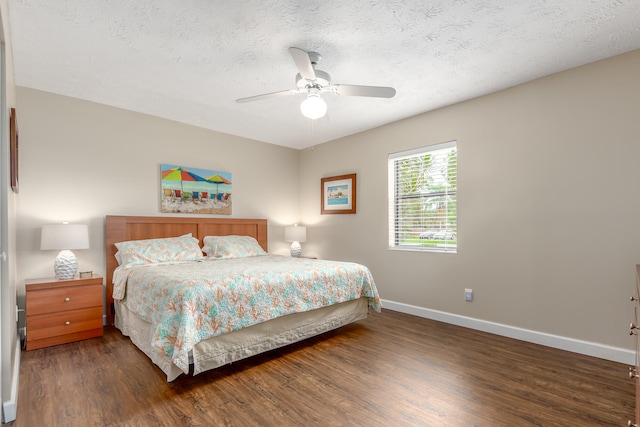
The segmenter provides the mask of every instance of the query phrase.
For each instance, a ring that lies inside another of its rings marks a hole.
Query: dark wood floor
[[[168,384],[165,375],[115,329],[107,327],[105,337],[22,353],[17,419],[13,426],[342,426],[624,426],[634,413],[634,387],[625,365],[535,345],[387,310],[367,319],[313,339],[196,376],[183,376]]]

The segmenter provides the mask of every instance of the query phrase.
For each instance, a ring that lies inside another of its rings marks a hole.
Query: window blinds
[[[457,150],[456,141],[444,143],[389,155],[388,165],[389,171],[389,247],[396,249],[421,250],[445,252],[456,252],[457,248]]]

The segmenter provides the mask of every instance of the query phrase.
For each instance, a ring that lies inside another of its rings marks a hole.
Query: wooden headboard
[[[113,302],[113,285],[112,280],[114,271],[118,264],[115,256],[116,250],[115,243],[125,241],[169,237],[175,237],[189,233],[200,240],[201,247],[204,236],[215,235],[247,235],[255,238],[265,251],[268,251],[267,226],[267,219],[246,219],[203,217],[196,218],[133,216],[106,216],[106,304],[107,324],[112,324],[114,319]]]

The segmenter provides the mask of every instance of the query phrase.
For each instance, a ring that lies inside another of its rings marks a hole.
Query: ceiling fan
[[[236,102],[243,103],[283,96],[306,93],[308,97],[302,102],[300,107],[303,115],[311,119],[317,119],[322,117],[326,114],[327,106],[324,100],[320,97],[321,93],[329,92],[336,95],[390,98],[396,94],[396,90],[392,87],[368,86],[341,84],[332,84],[330,75],[326,72],[315,68],[321,58],[320,54],[313,52],[308,52],[300,48],[290,47],[289,51],[297,67],[299,72],[296,76],[296,89],[287,90],[259,95],[237,99]]]

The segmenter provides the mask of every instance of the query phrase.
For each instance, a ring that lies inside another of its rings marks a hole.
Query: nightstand
[[[32,350],[55,345],[63,344],[103,335],[103,278],[95,275],[90,278],[77,278],[66,280],[60,280],[53,278],[27,280],[25,284],[26,294],[26,350]]]

